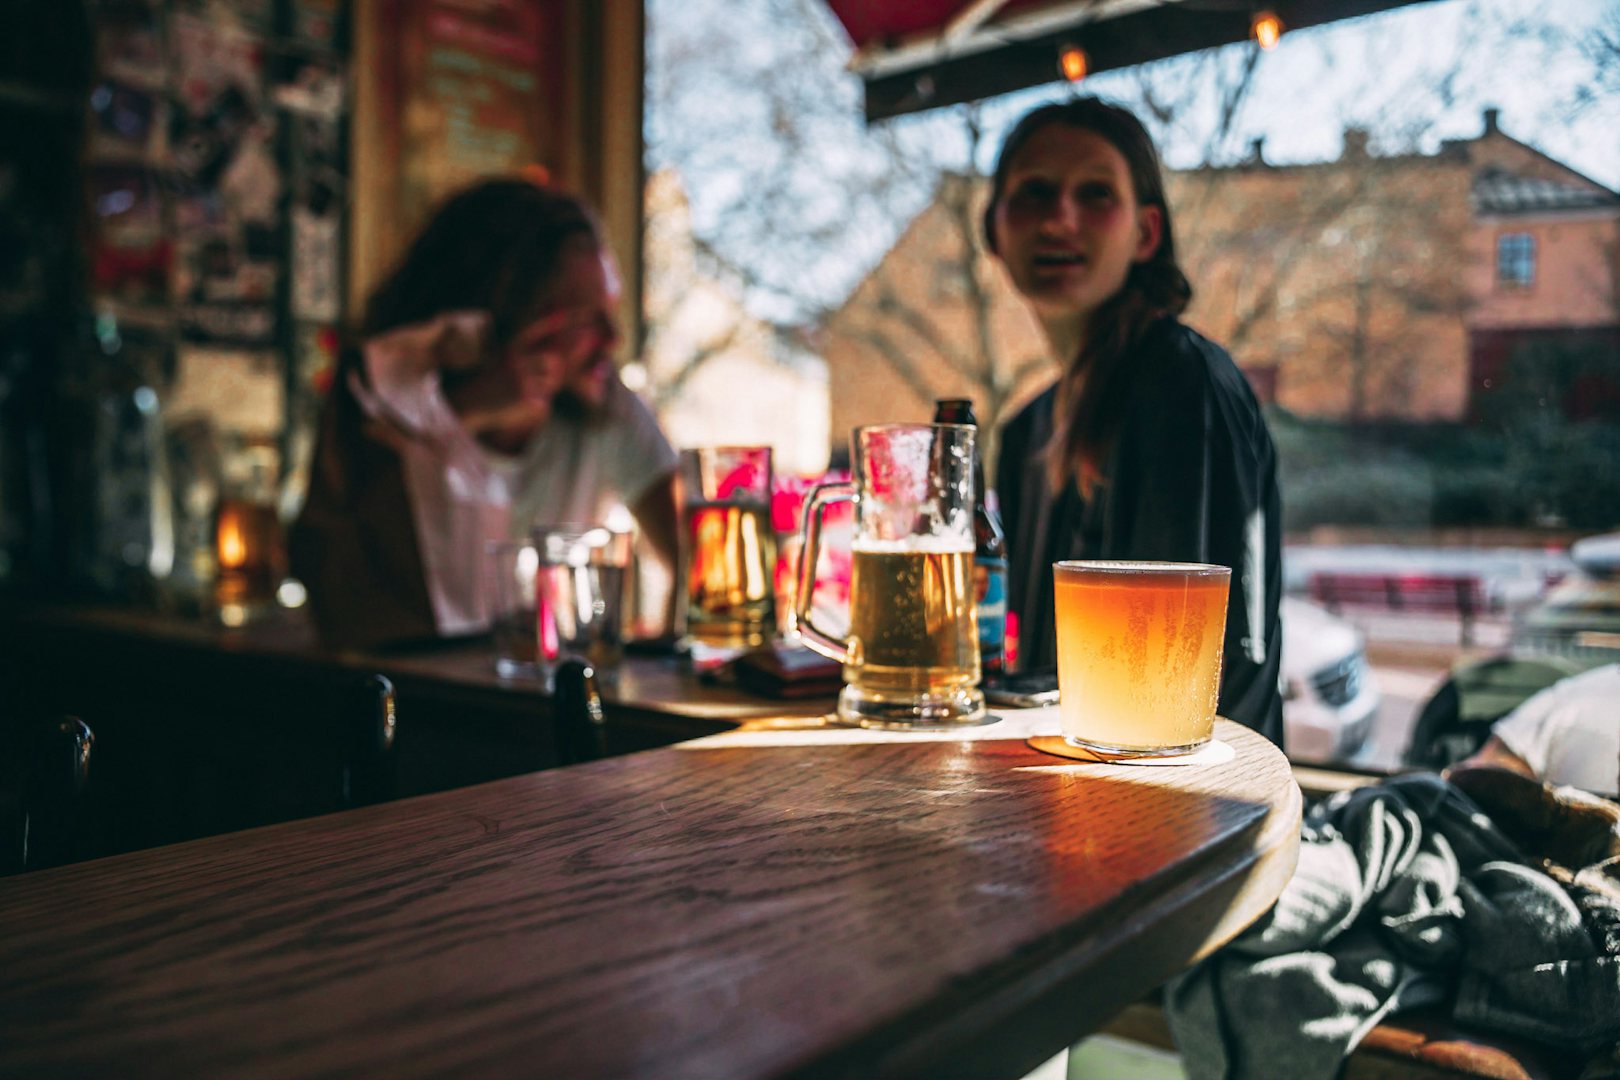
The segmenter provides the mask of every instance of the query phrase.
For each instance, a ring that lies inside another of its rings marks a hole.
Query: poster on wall
[[[291,0],[291,34],[296,39],[324,51],[333,52],[337,50],[343,4],[343,0]]]
[[[301,321],[336,323],[341,318],[342,297],[341,258],[343,179],[338,163],[325,161],[319,151],[307,150],[292,178],[290,254],[289,261],[291,315]],[[306,121],[300,125],[303,135],[297,142],[301,146],[323,145],[337,148],[336,126]]]
[[[298,63],[291,78],[277,86],[273,95],[287,133],[288,155],[290,313],[295,320],[334,323],[342,317],[341,238],[347,185],[342,139],[342,78],[334,62],[310,58]]]
[[[258,35],[266,34],[272,31],[277,0],[173,0],[176,11],[190,13],[213,24],[252,32]]]
[[[102,78],[153,91],[161,90],[165,81],[165,61],[163,49],[163,24],[161,0],[125,0],[120,3],[106,5],[98,14],[95,27],[97,71]]]
[[[445,194],[479,177],[510,172],[544,159],[547,139],[535,101],[542,91],[540,66],[545,25],[540,4],[518,0],[436,0],[411,9],[420,22],[420,32],[410,37],[401,84],[409,89],[402,104],[401,206],[406,222],[419,223]]]
[[[161,331],[171,324],[169,277],[173,254],[166,221],[164,162],[166,155],[167,110],[163,12],[160,0],[129,0],[107,6],[97,19],[95,43],[96,73],[91,90],[85,177],[92,225],[89,236],[91,298],[98,310],[114,310],[123,324]]]
[[[108,78],[101,81],[92,89],[90,98],[91,112],[89,155],[93,162],[118,161],[151,164],[160,161],[163,155],[163,118],[165,109],[161,93],[144,86]]]
[[[176,15],[170,24],[176,81],[169,142],[176,225],[176,263],[172,282],[182,336],[192,342],[250,345],[269,345],[276,339],[276,295],[281,262],[278,249],[282,180],[273,150],[276,119],[263,100],[264,54],[263,39],[242,24],[257,18],[257,10],[249,4],[241,21],[213,21],[190,15]]]
[[[157,174],[141,165],[94,164],[87,170],[86,179],[95,225],[92,244],[91,281],[98,299],[117,303],[129,322],[159,326],[167,320],[170,256],[170,244],[164,228],[161,185]]]

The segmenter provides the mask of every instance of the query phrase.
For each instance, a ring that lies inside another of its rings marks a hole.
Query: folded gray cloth
[[[1475,801],[1436,775],[1414,774],[1338,795],[1312,809],[1304,824],[1298,869],[1273,910],[1232,943],[1166,987],[1166,1012],[1189,1076],[1199,1078],[1289,1077],[1330,1080],[1367,1031],[1391,1012],[1456,998],[1455,1019],[1593,1051],[1620,1038],[1620,974],[1614,941],[1592,931],[1608,917],[1620,929],[1620,894],[1566,886],[1525,863],[1527,858]]]

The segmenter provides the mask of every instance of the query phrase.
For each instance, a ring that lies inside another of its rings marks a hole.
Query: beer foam
[[[974,540],[970,535],[965,537],[931,536],[912,536],[894,540],[887,540],[857,537],[852,543],[851,551],[861,553],[901,554],[906,553],[947,554],[974,554]]]
[[[1064,560],[1053,564],[1059,572],[1082,573],[1098,572],[1117,574],[1164,575],[1199,577],[1230,573],[1230,568],[1213,564],[1159,561],[1107,560]]]

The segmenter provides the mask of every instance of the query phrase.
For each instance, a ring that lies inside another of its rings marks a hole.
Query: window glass
[[[1497,273],[1499,284],[1510,287],[1528,287],[1534,283],[1535,255],[1534,238],[1526,233],[1510,233],[1502,235],[1498,240],[1497,257]]]
[[[1571,543],[1620,529],[1620,151],[1611,123],[1620,112],[1620,14],[1612,4],[1442,0],[1283,35],[1274,51],[1243,44],[1087,77],[1079,88],[1131,107],[1148,123],[1165,160],[1179,256],[1196,292],[1185,321],[1228,348],[1261,397],[1280,456],[1285,511],[1284,665],[1288,748],[1298,758],[1390,769],[1434,746],[1460,747],[1540,682],[1620,655],[1620,586],[1600,556],[1571,557]],[[1034,104],[1077,92],[1058,80],[1023,92],[866,125],[848,37],[823,0],[648,0],[648,391],[677,442],[773,441],[786,473],[816,474],[858,423],[927,419],[937,397],[972,397],[993,457],[993,430],[1054,379],[1059,366],[978,234],[987,174],[1008,124]],[[1437,693],[1456,670],[1459,706]]]

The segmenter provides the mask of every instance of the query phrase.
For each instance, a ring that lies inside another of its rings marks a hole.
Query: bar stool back
[[[559,665],[554,678],[554,700],[559,760],[564,765],[596,760],[606,755],[606,728],[603,708],[593,667],[582,659],[568,658]]]
[[[397,798],[397,769],[395,747],[397,731],[396,695],[393,683],[382,674],[370,674],[341,693],[342,720],[348,734],[342,774],[342,796],[345,806],[359,806]]]
[[[89,779],[94,736],[89,726],[77,717],[67,716],[52,721],[25,723],[17,734],[17,769],[6,813],[5,850],[0,856],[0,873],[18,873],[62,864],[74,860],[77,843],[77,823]]]

